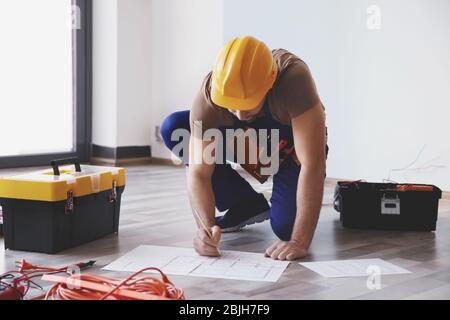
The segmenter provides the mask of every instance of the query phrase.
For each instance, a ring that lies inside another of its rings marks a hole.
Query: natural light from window
[[[72,33],[70,21],[71,0],[0,0],[0,142],[0,157],[67,152],[74,151],[74,125],[72,51]]]

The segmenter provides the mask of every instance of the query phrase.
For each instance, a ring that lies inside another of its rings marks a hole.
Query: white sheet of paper
[[[151,267],[157,267],[167,274],[217,278],[241,280],[258,281],[276,282],[289,264],[289,261],[278,261],[267,258],[261,253],[253,253],[221,250],[222,256],[216,258],[199,256],[192,248],[169,247],[157,246],[143,245],[136,248],[103,268],[105,270],[135,272],[144,268]]]
[[[342,260],[330,261],[310,262],[298,263],[301,265],[325,277],[353,277],[368,276],[375,273],[382,275],[402,274],[411,273],[410,271],[393,264],[380,259],[361,259],[357,260]]]

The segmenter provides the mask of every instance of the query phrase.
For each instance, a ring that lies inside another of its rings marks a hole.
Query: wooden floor
[[[367,231],[344,229],[340,226],[338,213],[332,207],[333,184],[329,183],[326,187],[322,211],[317,231],[308,257],[301,261],[318,261],[339,259],[382,258],[410,270],[412,274],[382,276],[380,290],[369,290],[366,285],[366,278],[324,278],[295,263],[291,264],[277,283],[254,282],[178,276],[169,276],[176,285],[184,288],[187,299],[450,299],[450,201],[444,199],[440,202],[438,226],[436,233],[388,232]],[[80,247],[65,251],[57,255],[49,255],[3,250],[3,239],[0,239],[0,272],[13,268],[15,259],[25,258],[36,264],[51,265],[62,265],[90,259],[97,260],[97,267],[89,271],[112,275],[125,275],[99,270],[105,265],[141,244],[190,247],[195,228],[189,209],[186,188],[185,168],[157,165],[127,167],[127,184],[123,198],[121,213],[120,233]],[[262,252],[277,239],[271,232],[269,222],[245,228],[237,233],[223,235],[221,249],[255,252]],[[271,187],[269,183],[265,185],[254,184],[255,188],[269,197]],[[0,171],[1,176],[6,171]]]

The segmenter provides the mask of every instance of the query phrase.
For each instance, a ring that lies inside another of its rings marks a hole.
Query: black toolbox
[[[3,213],[3,228],[5,249],[40,252],[51,254],[89,242],[114,233],[118,233],[121,196],[125,186],[125,172],[123,168],[81,165],[74,158],[52,161],[52,169],[39,171],[8,177],[0,177],[0,203]],[[71,166],[59,167],[60,165],[74,163],[74,168]]]
[[[436,230],[436,224],[438,216],[438,203],[442,193],[440,189],[433,185],[417,184],[374,183],[359,181],[339,181],[335,187],[334,198],[334,207],[340,214],[340,220],[343,227],[380,230],[431,231]]]

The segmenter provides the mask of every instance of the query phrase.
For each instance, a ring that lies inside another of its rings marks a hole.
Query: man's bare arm
[[[188,190],[189,198],[192,208],[195,208],[205,223],[210,227],[214,226],[215,201],[211,183],[211,179],[214,169],[214,164],[208,164],[200,159],[194,159],[196,153],[201,155],[204,149],[212,142],[204,141],[195,138],[191,135],[189,150],[188,185]]]
[[[326,140],[325,117],[321,104],[319,104],[308,111],[292,120],[293,131],[296,154],[301,164],[301,171],[299,176],[297,192],[297,213],[291,239],[307,250],[311,243],[316,227],[321,209],[326,168],[326,159],[325,148]]]
[[[197,138],[192,135],[190,141],[188,176],[188,193],[191,206],[193,210],[195,209],[202,220],[211,231],[214,239],[210,239],[209,235],[202,227],[202,223],[199,222],[195,213],[194,216],[199,228],[194,239],[194,246],[196,250],[200,255],[215,256],[219,255],[218,245],[220,240],[220,229],[215,224],[215,202],[211,179],[215,166],[214,164],[208,164],[201,158],[205,147],[214,142],[203,141]]]
[[[293,260],[304,257],[307,253],[313,237],[319,216],[322,201],[325,170],[325,119],[323,110],[320,104],[293,119],[292,123],[296,155],[302,166],[298,181],[297,196],[297,213],[290,241],[278,241],[266,250],[265,255],[277,260]]]

